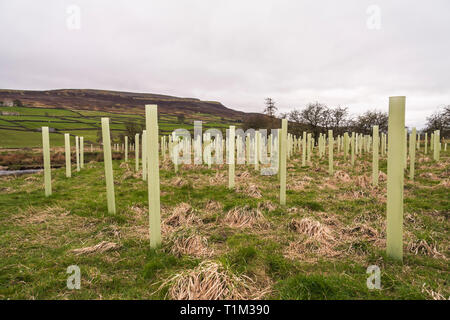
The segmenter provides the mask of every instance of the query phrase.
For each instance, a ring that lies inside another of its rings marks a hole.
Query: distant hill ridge
[[[73,110],[91,110],[112,112],[119,113],[133,113],[144,114],[144,104],[157,104],[160,113],[171,114],[182,114],[194,116],[195,113],[212,114],[216,116],[237,120],[242,118],[245,114],[244,112],[233,110],[226,107],[219,102],[213,101],[205,101],[195,98],[185,98],[159,94],[126,92],[90,89],[62,89],[38,91],[32,90],[16,90],[0,89],[0,102],[8,100],[19,100],[26,106],[52,108],[63,108]]]

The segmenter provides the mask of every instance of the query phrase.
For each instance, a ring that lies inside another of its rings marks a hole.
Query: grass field
[[[41,134],[37,130],[43,126],[47,126],[56,130],[51,136],[51,146],[62,146],[64,143],[63,133],[69,133],[72,135],[84,136],[86,143],[90,143],[97,144],[98,131],[101,129],[101,117],[109,117],[111,120],[112,139],[117,143],[119,142],[119,135],[125,132],[125,124],[129,121],[144,125],[144,119],[143,115],[135,114],[129,114],[95,111],[88,111],[84,110],[80,111],[65,109],[55,109],[32,107],[8,107],[0,106],[0,148],[9,148],[42,147]],[[193,120],[187,117],[184,123],[179,123],[177,116],[166,114],[161,114],[159,120],[160,129],[162,134],[168,134],[178,128],[193,129]],[[204,128],[215,128],[224,129],[229,126],[233,121],[208,114],[197,113],[195,119],[204,121]],[[20,115],[2,115],[2,112],[13,113],[17,113]]]
[[[354,168],[340,155],[336,157],[335,175],[329,178],[327,161],[314,156],[312,167],[302,167],[297,153],[288,163],[287,206],[278,205],[278,176],[261,176],[249,166],[237,166],[236,191],[227,189],[227,167],[215,166],[210,171],[204,166],[182,166],[178,174],[174,173],[172,165],[166,161],[160,164],[163,244],[157,251],[149,249],[147,188],[139,173],[134,172],[134,163],[114,162],[117,215],[107,214],[103,163],[92,162],[70,179],[65,178],[64,169],[53,170],[53,196],[44,198],[42,175],[0,178],[0,299],[167,299],[192,297],[199,298],[346,299],[432,299],[450,297],[450,272],[449,263],[449,153],[443,153],[441,161],[437,163],[419,153],[416,169],[416,181],[405,182],[404,264],[388,260],[385,255],[386,185],[385,176],[381,175],[379,188],[370,185],[371,167],[369,154],[358,158]],[[81,290],[66,289],[67,268],[72,264],[81,268]],[[368,290],[366,268],[375,264],[381,268],[381,290]],[[208,291],[195,284],[195,279],[207,279],[218,288]],[[386,159],[381,159],[380,170],[386,173]],[[220,293],[219,288],[229,289]]]

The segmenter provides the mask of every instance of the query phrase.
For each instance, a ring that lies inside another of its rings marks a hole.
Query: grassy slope
[[[196,224],[183,224],[179,228],[163,234],[163,247],[155,251],[148,249],[147,184],[118,162],[114,163],[117,215],[107,215],[103,163],[92,163],[68,180],[64,177],[64,169],[53,170],[53,195],[47,199],[43,198],[43,175],[0,179],[0,297],[28,299],[146,299],[165,298],[168,287],[154,294],[160,282],[182,271],[194,268],[203,260],[209,259],[220,262],[236,275],[246,275],[255,280],[254,286],[259,289],[270,287],[265,297],[279,299],[429,299],[431,295],[421,289],[425,282],[427,289],[449,296],[449,262],[440,255],[413,254],[407,245],[422,239],[436,247],[439,253],[448,257],[449,230],[448,215],[450,208],[449,187],[439,183],[449,178],[449,152],[438,165],[431,161],[417,164],[417,181],[405,184],[405,257],[403,265],[387,260],[384,251],[385,226],[384,181],[376,189],[364,185],[363,174],[370,176],[370,163],[367,158],[358,159],[355,170],[339,156],[336,169],[349,173],[351,180],[327,177],[327,161],[303,169],[297,159],[289,162],[287,206],[279,206],[277,176],[260,176],[250,168],[238,165],[237,174],[248,171],[252,176],[237,178],[237,185],[241,191],[228,191],[226,168],[185,167],[176,175],[170,166],[164,165],[161,170],[161,197],[163,222],[185,201],[193,207],[195,216],[202,220]],[[249,228],[231,228],[222,220],[229,210],[246,204],[255,209],[263,201],[247,191],[250,185],[256,185],[263,195],[274,207],[264,206],[260,209],[270,224],[269,229]],[[199,234],[208,240],[207,251],[213,255],[208,258],[188,255],[177,256],[171,253],[172,242],[184,234]],[[320,237],[313,241],[303,234],[291,231],[288,227],[293,218],[299,220],[306,217],[319,221],[329,229],[335,242],[329,248]],[[118,250],[77,256],[70,250],[95,245],[101,241],[112,241],[122,246]],[[382,291],[368,290],[366,286],[366,267],[377,264],[382,270]],[[66,268],[73,264],[80,266],[82,275],[81,290],[67,290],[66,285]],[[349,235],[345,231],[356,225],[362,225],[375,231],[374,237],[362,232]],[[288,250],[293,243],[309,244],[301,251]],[[387,161],[383,159],[379,167],[385,172]],[[210,200],[215,201],[215,208],[206,206]],[[135,168],[132,159],[129,167]]]
[[[61,146],[65,143],[62,133],[69,133],[73,135],[83,136],[87,143],[96,143],[98,130],[101,128],[101,117],[109,117],[111,121],[110,129],[111,127],[113,137],[119,142],[118,138],[119,134],[125,132],[125,123],[130,120],[144,125],[144,116],[136,114],[123,114],[107,112],[91,111],[84,110],[78,111],[63,109],[56,109],[24,107],[6,107],[0,106],[0,111],[15,112],[21,114],[18,116],[6,115],[0,115],[0,148],[10,148],[39,147],[42,145],[41,140],[41,134],[36,129],[47,126],[57,129],[59,133],[51,134],[51,140],[50,142],[52,146]],[[193,129],[192,119],[186,117],[186,124],[179,124],[176,116],[166,114],[162,114],[159,119],[159,123],[162,133],[168,134],[177,128]],[[196,120],[202,120],[205,122],[204,127],[224,128],[230,125],[233,121],[226,120],[212,115],[196,113]]]

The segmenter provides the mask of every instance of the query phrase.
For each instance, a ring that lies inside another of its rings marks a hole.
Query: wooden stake
[[[404,174],[404,159],[403,150],[404,146],[405,108],[405,97],[389,97],[389,109],[388,132],[389,136],[388,147],[387,180],[387,255],[392,258],[401,261],[403,260],[403,196]]]
[[[148,190],[149,214],[150,247],[155,248],[161,244],[161,235],[160,202],[160,189],[159,168],[158,145],[158,116],[157,105],[146,105],[146,121],[147,143],[147,156],[146,158],[148,162]]]
[[[116,214],[115,201],[114,183],[113,176],[112,159],[111,148],[111,144],[109,122],[109,118],[101,118],[102,128],[103,147],[104,155],[105,177],[106,183],[108,212],[111,214]]]

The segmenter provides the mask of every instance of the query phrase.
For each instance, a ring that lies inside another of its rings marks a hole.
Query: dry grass
[[[334,241],[331,230],[326,226],[317,221],[310,218],[304,218],[300,220],[292,219],[288,226],[289,229],[295,232],[299,233],[304,234],[320,241]]]
[[[89,247],[82,248],[78,249],[74,249],[70,251],[77,255],[85,254],[102,253],[113,250],[117,250],[120,246],[116,243],[112,242],[102,241],[96,245]]]
[[[230,210],[226,215],[223,220],[224,223],[233,228],[256,228],[263,229],[268,228],[269,224],[267,220],[264,216],[259,209],[254,209],[247,206],[242,207],[236,207]]]
[[[339,181],[347,183],[347,182],[351,182],[352,180],[348,173],[344,172],[346,171],[339,170],[334,173],[334,175],[335,179],[339,180]]]
[[[256,184],[251,184],[253,183],[246,185],[242,186],[238,186],[237,191],[241,193],[245,193],[247,195],[251,197],[258,198],[262,198],[262,196],[261,192]]]
[[[436,292],[430,288],[431,289],[428,289],[426,283],[423,283],[422,289],[422,293],[426,293],[434,300],[450,300],[450,296],[447,298],[444,297],[440,292]]]
[[[412,253],[416,255],[423,255],[446,259],[446,257],[438,251],[436,243],[430,244],[426,241],[422,239],[423,240],[420,240],[410,241],[407,246],[407,250]]]
[[[212,200],[210,200],[206,203],[205,208],[208,211],[218,211],[223,209],[223,205],[219,202]]]
[[[208,243],[207,238],[199,235],[192,235],[190,236],[185,236],[177,237],[173,242],[170,252],[177,256],[188,255],[192,256],[199,257],[211,256],[214,252],[208,248]]]
[[[181,203],[173,209],[172,214],[168,218],[163,221],[162,228],[162,232],[167,232],[172,229],[180,227],[185,227],[193,225],[199,225],[203,223],[200,218],[196,216],[193,209],[189,204],[185,203]]]
[[[204,261],[194,269],[185,271],[177,274],[163,282],[159,288],[158,291],[167,286],[170,286],[168,294],[172,299],[179,300],[237,300],[260,299],[270,291],[266,290],[259,290],[254,284],[255,282],[250,278],[244,275],[238,276],[233,273],[222,265],[212,261]]]

